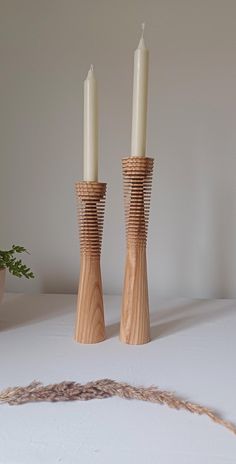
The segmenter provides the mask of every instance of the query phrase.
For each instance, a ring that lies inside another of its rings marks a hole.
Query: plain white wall
[[[162,296],[219,297],[236,297],[236,72],[236,0],[0,0],[0,97],[1,101],[0,132],[0,188],[1,248],[10,246],[12,242],[25,245],[32,252],[27,261],[37,276],[35,281],[18,280],[9,276],[7,288],[12,291],[41,292],[76,292],[79,267],[79,249],[74,192],[74,182],[82,177],[82,122],[83,82],[91,62],[95,65],[100,97],[100,179],[108,182],[108,188],[103,247],[103,272],[104,290],[109,293],[121,291],[125,248],[124,235],[121,166],[121,157],[130,153],[133,52],[139,40],[141,22],[146,21],[146,42],[150,50],[150,72],[147,153],[155,157],[155,166],[149,236],[149,280],[150,292]]]

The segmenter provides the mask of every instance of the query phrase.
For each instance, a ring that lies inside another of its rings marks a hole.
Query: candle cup
[[[80,273],[78,294],[77,307],[77,313],[75,331],[75,338],[76,342],[91,344],[105,340],[105,331],[103,299],[100,260],[102,240],[104,212],[105,206],[106,184],[93,181],[84,181],[82,182],[77,182],[75,186],[78,205],[78,216],[80,236]]]
[[[146,248],[147,234],[149,215],[153,166],[154,159],[146,157],[137,157],[133,156],[122,160],[124,187],[127,251],[126,255],[125,272],[123,292],[121,317],[120,336],[121,341],[128,344],[143,344],[150,341],[150,328],[147,273]]]

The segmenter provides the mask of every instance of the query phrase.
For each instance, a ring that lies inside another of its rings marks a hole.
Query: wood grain
[[[146,251],[145,247],[139,244],[137,245],[128,245],[126,258],[124,286],[122,301],[122,311],[120,331],[120,340],[128,344],[142,344],[147,343],[150,339],[150,325],[149,316],[148,293],[147,274]]]
[[[95,343],[105,340],[105,334],[104,311],[103,305],[102,282],[101,276],[100,261],[99,257],[95,257],[83,254],[81,256],[80,273],[80,277],[78,293],[77,308],[77,317],[75,329],[75,341],[82,343]]]
[[[130,157],[124,158],[122,163],[123,169],[126,230],[127,250],[126,257],[121,316],[120,338],[124,343],[133,344],[143,344],[150,341],[150,331],[149,308],[147,271],[146,250],[146,246],[150,204],[152,173],[154,159],[146,157]]]
[[[76,195],[78,203],[78,216],[80,236],[80,273],[77,304],[77,313],[75,329],[75,338],[76,342],[85,343],[96,343],[105,339],[105,330],[103,300],[100,260],[105,202],[106,184],[97,182],[78,182],[76,185]]]

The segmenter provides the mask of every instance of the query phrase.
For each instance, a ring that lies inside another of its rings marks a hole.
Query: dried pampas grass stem
[[[38,382],[33,382],[27,386],[23,387],[18,387],[8,388],[0,393],[0,403],[7,403],[10,405],[19,405],[31,402],[48,402],[71,401],[86,401],[94,399],[103,399],[116,396],[125,399],[132,399],[161,404],[177,410],[184,410],[196,414],[206,416],[214,422],[224,427],[236,435],[236,426],[233,424],[221,418],[218,414],[203,406],[182,399],[170,392],[161,390],[154,386],[146,388],[133,386],[126,383],[122,383],[107,379],[102,379],[82,384],[65,381],[55,384],[43,385]]]

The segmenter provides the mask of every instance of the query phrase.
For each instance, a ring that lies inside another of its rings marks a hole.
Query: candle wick
[[[93,73],[94,67],[94,65],[92,64],[91,64],[90,69]]]
[[[141,26],[142,30],[142,33],[141,38],[144,38],[145,22],[143,22]]]

